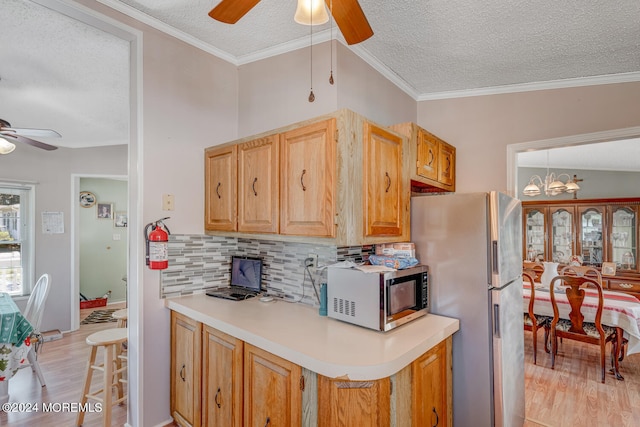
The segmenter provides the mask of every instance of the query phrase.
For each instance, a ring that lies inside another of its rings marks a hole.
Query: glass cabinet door
[[[524,242],[525,246],[524,251],[524,255],[528,261],[544,261],[546,256],[546,221],[545,208],[523,208],[525,218],[524,222],[525,236]]]
[[[610,240],[611,253],[610,256],[611,261],[616,263],[616,270],[638,270],[637,265],[637,207],[618,207],[611,207],[612,216]]]
[[[580,228],[578,237],[579,253],[585,266],[601,267],[605,255],[603,252],[604,248],[603,241],[603,223],[605,207],[593,206],[591,207],[579,207],[578,211],[579,215],[579,224]]]
[[[574,234],[574,211],[573,207],[555,207],[551,209],[551,261],[561,263],[568,263],[574,252]]]

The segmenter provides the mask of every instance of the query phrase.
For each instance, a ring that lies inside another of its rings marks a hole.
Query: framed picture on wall
[[[96,197],[92,192],[86,191],[81,191],[79,197],[80,206],[84,208],[88,208],[94,206],[96,202]]]
[[[127,223],[128,221],[126,212],[115,212],[114,219],[114,226],[117,227],[127,227]]]
[[[97,206],[97,217],[100,219],[112,219],[113,217],[113,205],[110,203],[98,203]]]

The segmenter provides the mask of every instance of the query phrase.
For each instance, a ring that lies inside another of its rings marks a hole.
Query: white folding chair
[[[42,338],[40,334],[40,328],[44,310],[45,302],[49,293],[50,275],[45,273],[40,277],[35,285],[29,298],[23,315],[33,327],[32,338],[36,337],[27,355],[28,360],[33,372],[37,374],[40,383],[43,388],[46,384],[37,359],[37,349],[41,343]]]

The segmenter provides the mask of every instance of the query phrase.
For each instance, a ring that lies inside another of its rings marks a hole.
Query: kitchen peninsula
[[[229,301],[196,294],[165,300],[165,306],[171,310],[172,362],[171,412],[175,420],[182,425],[206,425],[216,420],[221,425],[255,425],[260,419],[260,425],[300,425],[309,426],[354,425],[354,420],[363,425],[425,425],[438,419],[441,425],[451,425],[451,335],[459,329],[459,320],[430,314],[387,333],[378,332],[317,315],[317,308],[281,301],[265,303],[256,299],[240,302]]]

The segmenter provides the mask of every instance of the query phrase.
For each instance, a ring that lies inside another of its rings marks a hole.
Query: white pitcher
[[[541,277],[541,282],[544,287],[549,287],[551,281],[554,277],[558,276],[558,269],[559,263],[555,262],[546,262],[546,261],[542,263],[544,267],[544,271]]]

